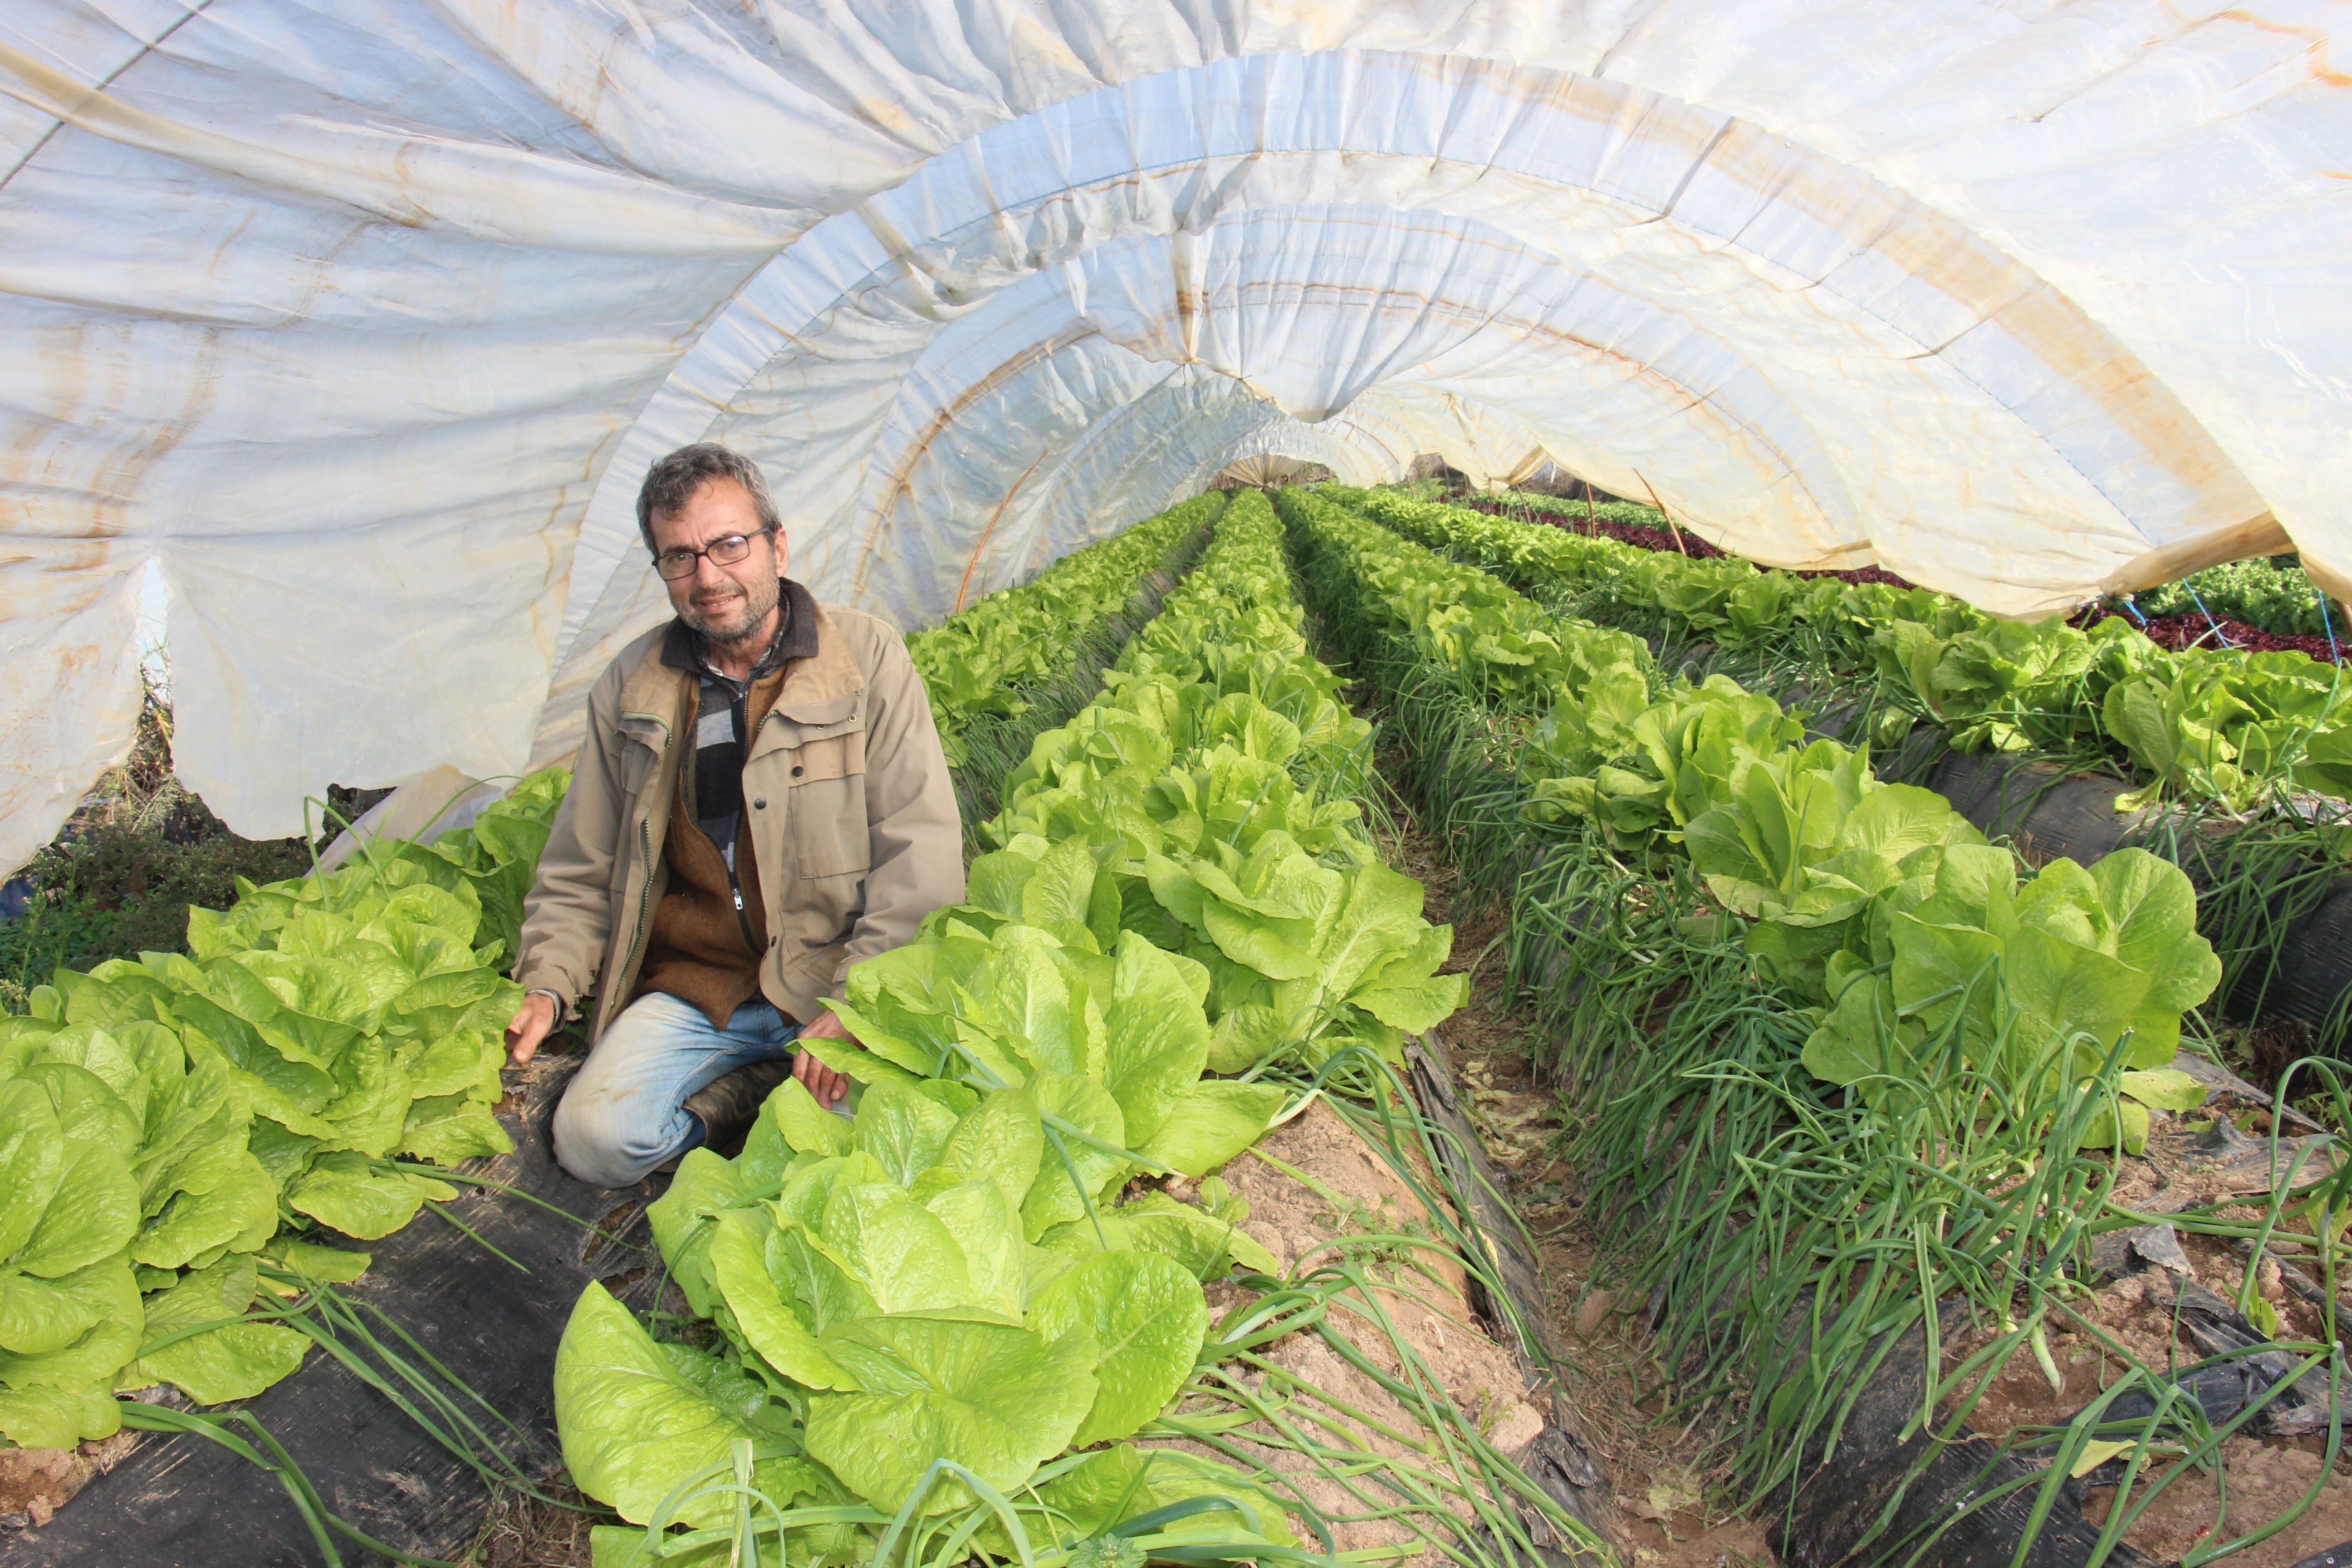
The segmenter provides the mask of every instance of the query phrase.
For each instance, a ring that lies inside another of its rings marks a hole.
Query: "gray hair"
[[[720,478],[735,480],[749,493],[763,527],[782,530],[780,516],[760,468],[749,458],[721,444],[702,441],[676,449],[650,465],[637,498],[635,512],[647,550],[655,551],[653,520],[683,508],[705,484]]]

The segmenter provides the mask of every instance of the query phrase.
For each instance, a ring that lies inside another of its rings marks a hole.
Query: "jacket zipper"
[[[748,921],[744,902],[732,865],[729,868],[730,885],[735,911],[747,948],[756,959],[760,952]]]
[[[760,950],[749,923],[734,855],[729,852],[723,855],[735,914],[748,951],[758,961]],[[747,727],[749,686],[742,694],[730,694],[736,731],[744,736],[741,744],[741,762],[747,765],[751,751],[751,737],[744,732]],[[738,767],[738,797],[739,819],[747,828],[750,805],[745,795],[742,777],[743,768]]]

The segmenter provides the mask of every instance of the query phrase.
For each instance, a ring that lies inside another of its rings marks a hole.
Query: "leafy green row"
[[[971,870],[970,902],[933,913],[914,942],[858,966],[838,1011],[858,1039],[809,1047],[864,1087],[851,1121],[824,1113],[796,1083],[772,1094],[740,1156],[690,1152],[652,1216],[670,1271],[717,1333],[707,1348],[657,1342],[599,1288],[583,1295],[558,1356],[558,1419],[574,1480],[647,1530],[604,1536],[617,1561],[719,1558],[745,1530],[781,1532],[796,1560],[858,1561],[922,1520],[958,1519],[944,1562],[972,1550],[1016,1556],[1006,1534],[1023,1517],[1055,1538],[1040,1564],[1116,1536],[1154,1550],[1217,1542],[1223,1554],[1261,1557],[1295,1550],[1277,1503],[1226,1467],[1123,1442],[1155,1420],[1199,1363],[1216,1359],[1202,1282],[1275,1262],[1234,1226],[1246,1213],[1210,1173],[1259,1137],[1286,1100],[1281,1086],[1202,1074],[1325,1056],[1351,1041],[1395,1053],[1400,1029],[1426,1027],[1459,1004],[1465,982],[1433,975],[1451,934],[1420,921],[1420,886],[1378,865],[1350,800],[1321,800],[1317,781],[1360,781],[1369,731],[1332,700],[1337,681],[1307,653],[1270,510],[1255,492],[1232,504],[1208,552],[1071,723],[1037,738]],[[1154,1189],[1117,1202],[1133,1177],[1155,1173],[1204,1177],[1192,1204]],[[751,1456],[740,1492],[719,1487],[740,1443]],[[769,1514],[737,1518],[751,1493]]]
[[[1583,816],[1530,824],[1517,752],[1531,704],[1506,705],[1410,641],[1363,593],[1347,543],[1355,526],[1285,499],[1315,608],[1391,704],[1406,780],[1467,852],[1471,875],[1500,869],[1508,889],[1510,971],[1545,1015],[1554,1068],[1572,1100],[1570,1158],[1588,1174],[1598,1240],[1658,1333],[1668,1419],[1716,1420],[1744,1500],[1780,1497],[1826,1461],[1876,1375],[1948,1339],[1957,1300],[1985,1328],[1961,1365],[1926,1356],[1923,1458],[1966,1438],[1973,1406],[2015,1358],[2030,1353],[2056,1387],[2055,1331],[2096,1342],[2120,1377],[2072,1425],[2016,1433],[2017,1479],[1942,1494],[1916,1533],[1890,1506],[1848,1554],[1918,1556],[1945,1530],[1996,1506],[2028,1519],[2027,1547],[2109,1436],[2175,1453],[2127,1474],[2095,1557],[2172,1481],[2209,1487],[2223,1438],[2259,1416],[2263,1397],[2228,1422],[2179,1398],[2179,1360],[2140,1354],[2079,1305],[2096,1234],[2147,1223],[2117,1189],[2124,1163],[2084,1148],[2134,1133],[2141,1113],[2104,1091],[2110,1081],[2178,1109],[2202,1096],[2160,1070],[2132,1083],[2131,1058],[2211,970],[2190,931],[2185,888],[2159,869],[2111,857],[2088,874],[2059,863],[2021,886],[2015,859],[1971,842],[1913,792],[1874,788],[1856,754],[1722,731],[1669,752],[1705,773],[1730,756],[1737,794],[1685,817],[1629,867]],[[2352,1181],[2303,1172],[2247,1208],[2189,1210],[2166,1216],[2186,1234],[2262,1240],[2305,1224],[2324,1234]],[[2215,1519],[2214,1559],[2275,1534],[2318,1494],[2315,1485],[2293,1507]],[[2110,1037],[2119,1057],[2090,1093],[2064,1093],[2064,1079]],[[2250,1257],[2238,1309],[2277,1338]],[[1842,1018],[1819,1004],[1836,984],[1864,1017]],[[1400,547],[1356,533],[1355,542],[1384,562]],[[2273,1343],[2305,1366],[2342,1359]]]
[[[1346,1043],[1361,1043],[1395,1060],[1403,1031],[1424,1028],[1459,1005],[1465,981],[1434,975],[1450,949],[1450,931],[1423,921],[1419,885],[1380,864],[1352,797],[1363,787],[1370,730],[1337,701],[1338,679],[1307,653],[1271,510],[1255,491],[1234,501],[1210,552],[1105,675],[1103,691],[1067,724],[1041,735],[1003,786],[1003,810],[981,831],[997,848],[971,866],[969,903],[933,913],[920,940],[859,967],[841,1010],[867,1049],[833,1063],[863,1082],[897,1072],[935,1077],[960,1071],[975,1016],[942,1004],[943,994],[978,994],[950,964],[954,939],[1002,942],[1009,931],[1039,931],[1061,946],[1064,964],[1084,964],[1144,939],[1183,975],[1213,1027],[1206,1066],[1215,1072],[1246,1072],[1276,1059],[1318,1063]]]
[[[1665,531],[1675,525],[1661,509],[1643,502],[1615,500],[1589,504],[1581,499],[1559,497],[1540,492],[1513,489],[1496,497],[1496,500],[1528,512],[1557,518],[1572,526],[1584,526],[1596,520],[1601,523]]]
[[[1803,1060],[1818,1078],[1858,1087],[1868,1100],[1966,1074],[2004,1086],[2003,1116],[2030,1121],[2056,1115],[2070,1085],[2093,1093],[2113,1056],[2122,1062],[2126,1142],[2146,1137],[2146,1101],[2164,1104],[2194,1088],[2163,1068],[2179,1047],[2181,1012],[2204,1001],[2221,976],[2210,945],[2195,931],[2195,895],[2180,869],[2140,850],[2118,850],[2089,871],[2060,858],[2019,885],[2019,866],[1931,791],[1876,780],[1866,751],[1803,738],[1802,725],[1771,700],[1718,675],[1696,688],[1679,678],[1651,701],[1636,654],[1601,640],[1622,636],[1561,621],[1556,637],[1563,647],[1615,648],[1613,663],[1584,655],[1556,684],[1518,763],[1530,821],[1580,821],[1612,849],[1646,858],[1687,858],[1723,910],[1744,924],[1746,949],[1768,974],[1819,1012]],[[1472,691],[1497,691],[1478,648],[1433,630],[1423,605],[1465,569],[1312,493],[1286,492],[1282,508],[1318,549],[1335,556],[1355,577],[1366,619],[1412,643],[1422,658],[1461,675]]]
[[[1162,1224],[1132,1215],[1122,1235],[1166,1244],[1069,1253],[1035,1244],[1039,1216],[1085,1212],[1072,1178],[1091,1184],[1117,1159],[1056,1128],[1055,1106],[1086,1118],[1102,1087],[1081,1075],[1041,1073],[983,1094],[947,1079],[871,1084],[849,1122],[821,1110],[795,1083],[771,1098],[743,1152],[733,1161],[692,1157],[654,1213],[658,1240],[692,1310],[716,1325],[719,1352],[653,1341],[623,1305],[592,1284],[573,1312],[558,1354],[554,1397],[567,1464],[575,1483],[651,1531],[599,1530],[598,1554],[624,1561],[658,1541],[666,1561],[698,1562],[705,1540],[726,1551],[743,1496],[712,1483],[737,1479],[755,1496],[794,1561],[861,1562],[889,1521],[963,1510],[980,1529],[992,1519],[985,1501],[1024,1488],[1073,1518],[1112,1510],[1097,1529],[1200,1493],[1255,1497],[1249,1482],[1220,1467],[1118,1446],[1048,1465],[1066,1450],[1124,1439],[1154,1418],[1191,1373],[1210,1325],[1195,1269],[1225,1254],[1227,1226],[1214,1214],[1166,1200]],[[1290,1542],[1276,1509],[1265,1510],[1256,1533],[1218,1520],[1218,1537]],[[1117,1002],[1121,1023],[1139,1023],[1139,998]],[[730,1476],[739,1444],[750,1463]]]
[[[0,1433],[20,1447],[61,1446],[116,1430],[115,1391],[169,1382],[201,1405],[249,1396],[294,1371],[310,1340],[288,1329],[252,1320],[261,1258],[290,1262],[316,1279],[354,1279],[367,1258],[294,1239],[316,1224],[363,1239],[381,1237],[457,1190],[399,1162],[448,1164],[511,1147],[489,1107],[499,1099],[502,1029],[520,994],[502,974],[520,900],[568,776],[553,769],[525,780],[468,830],[429,846],[379,840],[332,875],[244,889],[231,911],[191,910],[189,956],[153,954],[58,974],[33,994],[31,1015],[0,1020]]]
[[[1877,584],[1849,584],[1832,578],[1809,578],[1727,557],[1703,560],[1639,548],[1611,538],[1408,499],[1391,491],[1357,489],[1326,484],[1318,491],[1424,544],[1469,558],[1531,592],[1571,592],[1678,640],[1704,639],[1734,649],[1777,644],[1802,632],[1832,647],[1857,668],[1874,668],[1874,640],[1879,630],[1900,622],[1923,622],[1947,637],[2000,623],[1940,593]],[[1641,513],[1611,520],[1655,522],[1662,514],[1633,503],[1615,503],[1601,513]]]
[[[1323,492],[1420,542],[1470,557],[1534,591],[1571,592],[1585,605],[1651,619],[1666,635],[1740,649],[1792,648],[1822,669],[1871,676],[1906,724],[1916,716],[1945,725],[1956,749],[2097,754],[2137,769],[2146,786],[2118,803],[2126,808],[2163,796],[2209,801],[2242,810],[2284,783],[2341,798],[2352,794],[2352,696],[2335,669],[2295,652],[2166,651],[2116,619],[2082,632],[2055,618],[2032,624],[1993,618],[1940,593],[1771,572],[1735,559],[1696,560],[1386,493],[1326,486]]]
[[[2149,617],[2203,616],[2206,613],[2281,635],[2324,637],[2331,628],[2331,615],[2323,609],[2319,589],[2294,555],[2250,558],[2210,567],[2180,580],[2141,590],[2132,596],[2141,612]],[[1643,503],[1612,501],[1588,509],[1584,501],[1530,491],[1509,491],[1496,499],[1508,506],[1558,520],[1568,528],[1583,528],[1590,519],[1664,531],[1672,526],[1664,511]]]
[[[982,715],[1016,716],[1027,709],[1025,691],[1068,670],[1087,632],[1130,601],[1141,578],[1181,541],[1215,521],[1224,504],[1223,492],[1209,491],[1181,503],[1122,532],[1065,556],[1025,584],[994,593],[933,628],[908,637],[907,648],[928,689],[936,723],[951,766],[965,765],[962,732]]]

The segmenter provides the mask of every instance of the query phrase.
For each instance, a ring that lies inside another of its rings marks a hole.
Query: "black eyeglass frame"
[[[770,524],[750,534],[724,534],[711,540],[698,549],[676,548],[670,551],[654,552],[652,559],[657,574],[663,581],[681,581],[695,574],[695,563],[706,557],[716,566],[730,565],[748,558],[752,540],[779,532],[779,525]],[[674,573],[663,569],[666,561],[685,563],[685,570]],[[718,552],[737,543],[741,545],[741,552],[721,556]]]

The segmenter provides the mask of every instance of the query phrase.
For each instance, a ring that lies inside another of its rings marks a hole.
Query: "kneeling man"
[[[964,898],[961,828],[953,791],[923,686],[897,632],[871,615],[818,602],[785,574],[788,545],[763,477],[751,461],[717,444],[696,444],[653,464],[637,498],[638,522],[677,618],[627,646],[590,692],[586,739],[526,906],[516,977],[530,992],[506,1033],[511,1060],[526,1064],[560,1016],[602,980],[589,1030],[591,1050],[555,1113],[555,1153],[566,1171],[592,1185],[625,1187],[696,1146],[737,1135],[789,1070],[824,1104],[840,1100],[846,1085],[793,1041],[849,1035],[819,999],[840,996],[851,964],[908,941],[925,913]]]

